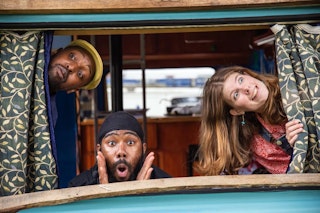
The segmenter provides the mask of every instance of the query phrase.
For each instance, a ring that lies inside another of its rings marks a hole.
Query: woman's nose
[[[243,85],[242,89],[241,89],[244,94],[248,95],[250,92],[250,86],[246,85]]]
[[[249,88],[246,88],[245,90],[245,94],[248,95],[250,93]]]

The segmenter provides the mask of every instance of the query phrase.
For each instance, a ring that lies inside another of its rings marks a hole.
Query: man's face
[[[124,181],[133,180],[137,175],[140,169],[144,154],[144,148],[141,140],[135,132],[128,130],[117,130],[107,133],[106,136],[101,140],[100,150],[105,157],[107,166],[109,179],[115,179],[115,181]]]
[[[95,70],[94,64],[93,60],[86,50],[76,47],[68,47],[58,52],[56,55],[54,55],[50,62],[49,69],[49,83],[51,92],[55,92],[63,90],[68,92],[72,92],[84,86],[90,82],[93,77]]]

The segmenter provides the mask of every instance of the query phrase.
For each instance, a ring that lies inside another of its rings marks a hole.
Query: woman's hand
[[[137,180],[145,180],[150,179],[152,171],[153,171],[153,168],[151,166],[155,157],[154,156],[154,152],[150,152],[147,156],[141,169],[137,177]]]
[[[286,138],[291,147],[293,147],[295,143],[299,133],[303,131],[303,124],[298,119],[294,119],[294,120],[287,122],[285,126],[286,130]]]
[[[99,182],[101,184],[105,184],[109,183],[108,181],[108,177],[106,163],[105,159],[101,151],[99,151],[98,150],[97,155],[96,157],[98,166]]]

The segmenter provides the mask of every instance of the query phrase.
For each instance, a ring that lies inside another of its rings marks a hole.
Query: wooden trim
[[[304,6],[317,4],[317,0],[240,0],[174,0],[135,0],[133,4],[132,1],[124,1],[114,0],[102,1],[96,0],[88,1],[68,0],[70,1],[58,0],[36,0],[38,1],[30,0],[12,0],[8,1],[0,1],[0,14],[59,14],[82,13],[94,13],[117,12],[149,11],[158,11],[189,10],[214,8],[218,9],[233,8],[272,7],[305,5]]]
[[[201,120],[200,116],[164,116],[162,117],[148,117],[147,119],[147,123],[167,123],[184,122],[193,122],[197,121],[200,122]],[[82,121],[81,121],[80,125],[83,126],[90,126],[94,124],[94,120],[92,119],[86,119]],[[98,119],[98,123],[100,126],[103,122],[104,120],[103,118],[99,118],[101,119]],[[142,118],[137,118],[137,120],[141,123],[143,122]]]
[[[314,1],[305,0],[303,5],[295,4],[295,1],[281,6],[274,4],[268,7],[264,6],[255,7],[249,6],[243,8],[235,5],[226,9],[217,8],[212,6],[204,9],[190,6],[190,10],[182,10],[179,8],[162,11],[157,11],[147,10],[143,11],[111,12],[101,12],[92,11],[90,8],[79,13],[71,13],[67,11],[64,13],[54,13],[54,9],[50,10],[50,14],[46,13],[44,8],[43,13],[37,12],[31,13],[30,10],[22,10],[18,13],[9,12],[1,8],[6,5],[0,5],[0,29],[5,30],[16,31],[21,30],[25,31],[36,30],[50,30],[61,31],[66,34],[76,34],[81,33],[82,35],[89,34],[136,34],[178,32],[185,32],[229,30],[256,28],[266,28],[277,23],[280,24],[317,23],[320,15],[319,11],[320,3],[313,3]]]
[[[174,27],[167,26],[163,27],[159,26],[155,27],[151,26],[147,27],[133,27],[121,28],[91,29],[63,29],[55,31],[55,35],[116,35],[139,34],[143,34],[166,33],[170,33],[193,32],[204,32],[223,31],[246,30],[250,30],[269,29],[273,23],[263,23],[265,24],[259,23],[261,24],[250,24],[228,25],[217,25],[207,26],[209,25],[201,26],[197,25],[197,26],[193,25],[183,26],[172,26]],[[310,23],[308,20],[306,23]]]
[[[319,189],[320,185],[320,174],[281,174],[277,175],[247,175],[213,176],[184,177],[180,178],[159,179],[143,181],[132,181],[116,183],[96,185],[78,187],[31,193],[1,197],[0,200],[1,212],[15,212],[19,210],[28,208],[60,204],[73,202],[81,200],[85,200],[106,197],[110,197],[130,195],[139,195],[151,193],[181,192],[182,191],[189,192],[197,190],[204,190],[212,192],[221,192],[221,190],[230,191],[250,191],[254,190],[259,191],[264,191],[273,189],[302,188],[306,188]]]

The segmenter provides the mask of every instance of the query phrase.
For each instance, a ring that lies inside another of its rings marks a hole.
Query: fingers
[[[299,133],[301,133],[303,130],[303,125],[300,121],[300,120],[295,119],[295,120],[290,121],[286,123],[286,139],[287,139],[289,144],[293,147],[295,143]]]
[[[97,154],[97,162],[98,166],[99,182],[100,184],[104,184],[108,183],[108,177],[106,163],[105,159],[101,151],[98,151]]]
[[[137,177],[137,180],[145,180],[150,179],[152,171],[153,171],[153,168],[151,167],[155,158],[154,156],[154,152],[150,152],[147,156],[141,169]]]
[[[293,127],[291,126],[295,126],[297,124],[301,124],[300,120],[296,119],[290,121],[288,121],[285,126],[286,126],[286,130],[290,129],[291,128]]]

